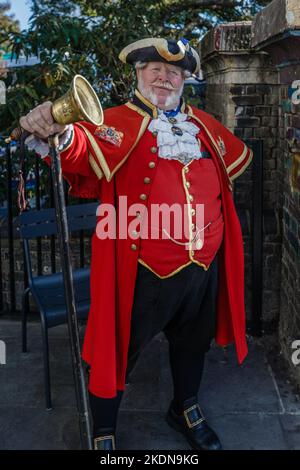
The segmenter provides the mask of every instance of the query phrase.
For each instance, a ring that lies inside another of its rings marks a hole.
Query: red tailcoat
[[[132,250],[132,239],[99,239],[95,233],[92,238],[91,289],[91,304],[82,354],[83,358],[91,367],[89,391],[98,397],[109,398],[116,396],[116,390],[124,390],[128,348],[130,336],[130,323],[138,259],[138,250]],[[152,117],[157,117],[157,109],[136,91],[135,102],[105,110],[104,125],[97,129],[94,125],[84,122],[74,125],[74,138],[69,146],[61,155],[63,174],[70,185],[69,194],[76,196],[90,198],[99,198],[101,202],[115,205],[116,178],[120,167],[125,168],[122,172],[122,178],[128,178],[128,199],[134,200],[133,194],[139,195],[145,191],[144,174],[139,174],[138,168],[134,174],[125,171],[126,163],[147,128]],[[211,154],[217,169],[221,188],[222,209],[224,221],[224,237],[219,252],[219,284],[217,306],[217,323],[215,339],[217,344],[224,345],[235,342],[238,362],[242,363],[247,353],[245,329],[244,282],[244,259],[242,234],[232,195],[232,180],[241,174],[249,164],[252,158],[252,151],[211,115],[183,103],[181,110],[187,112],[192,120],[199,125],[207,148]]]

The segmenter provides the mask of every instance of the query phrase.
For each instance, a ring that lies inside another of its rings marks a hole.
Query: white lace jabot
[[[200,145],[196,137],[200,130],[195,124],[187,120],[188,115],[180,112],[173,117],[167,117],[162,110],[158,110],[158,118],[152,120],[148,126],[149,131],[157,133],[158,156],[167,159],[177,159],[185,164],[194,159],[199,159],[203,157],[200,149]]]

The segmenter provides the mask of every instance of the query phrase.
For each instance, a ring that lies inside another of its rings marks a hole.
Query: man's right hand
[[[55,123],[51,111],[52,107],[52,103],[48,101],[39,105],[29,112],[26,116],[22,116],[19,121],[21,127],[30,133],[38,137],[43,139],[47,139],[51,135],[57,133],[61,134],[67,129],[67,125],[62,125]]]

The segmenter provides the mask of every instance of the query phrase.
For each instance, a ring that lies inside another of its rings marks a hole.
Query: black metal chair
[[[57,234],[57,229],[55,209],[43,209],[43,210],[23,212],[18,218],[18,228],[23,243],[26,268],[28,276],[28,287],[24,290],[22,298],[22,351],[27,353],[27,299],[30,292],[40,313],[42,331],[46,406],[47,410],[52,409],[50,376],[48,334],[48,329],[67,322],[64,288],[62,272],[38,276],[33,275],[29,240]],[[73,279],[76,310],[79,321],[86,320],[90,304],[90,267],[73,270]],[[99,203],[91,203],[67,206],[67,213],[69,232],[94,229],[96,225],[96,210]]]

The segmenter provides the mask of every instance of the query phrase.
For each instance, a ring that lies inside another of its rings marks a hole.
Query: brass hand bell
[[[98,126],[103,123],[103,111],[100,102],[96,93],[88,81],[83,76],[76,74],[73,79],[70,88],[64,95],[53,102],[52,107],[52,114],[56,123],[64,125],[76,122],[82,120],[87,121]],[[6,142],[13,140],[19,140],[23,132],[21,127],[14,129]]]

